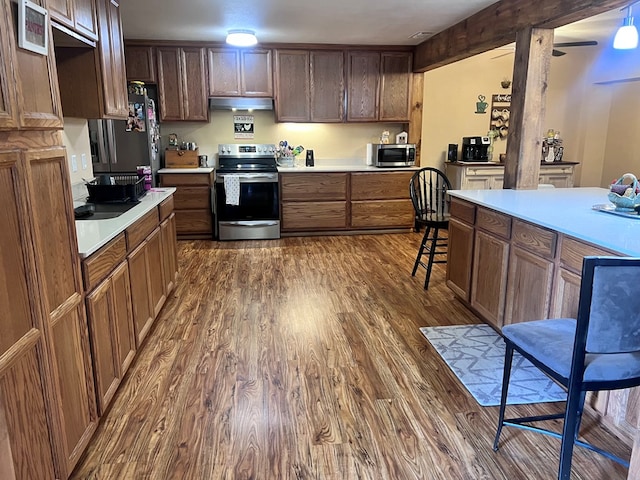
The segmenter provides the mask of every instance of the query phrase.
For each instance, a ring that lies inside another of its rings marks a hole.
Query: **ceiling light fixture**
[[[257,40],[256,36],[254,32],[250,30],[234,29],[236,30],[229,30],[226,39],[226,43],[234,46],[241,47],[247,47],[252,46],[257,44]]]
[[[618,30],[614,38],[613,47],[615,49],[635,49],[638,45],[638,32],[633,22],[633,18],[631,15],[631,5],[629,5],[627,15],[624,20],[622,26]]]

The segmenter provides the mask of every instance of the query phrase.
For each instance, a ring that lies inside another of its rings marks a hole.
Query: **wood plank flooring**
[[[133,364],[90,445],[74,472],[73,479],[226,479],[555,479],[560,441],[529,432],[505,428],[498,454],[491,450],[498,408],[480,408],[417,329],[421,326],[479,323],[478,319],[459,302],[445,285],[445,265],[435,265],[429,290],[423,291],[424,269],[410,277],[421,234],[407,234],[294,238],[255,242],[179,242],[179,282]],[[626,469],[594,453],[578,449],[574,457],[573,479],[614,480],[626,478]],[[614,447],[617,454],[629,456],[629,450],[586,415],[582,427],[588,440]],[[542,413],[558,407],[557,405],[510,407],[513,413]]]

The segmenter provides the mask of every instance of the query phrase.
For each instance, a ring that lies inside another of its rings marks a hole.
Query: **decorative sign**
[[[45,9],[34,3],[28,0],[19,0],[18,24],[18,33],[19,47],[43,55],[47,55],[48,51],[48,13]]]
[[[234,115],[234,139],[254,139],[254,115]]]

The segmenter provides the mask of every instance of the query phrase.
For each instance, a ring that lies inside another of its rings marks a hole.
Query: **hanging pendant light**
[[[618,30],[614,38],[613,47],[615,49],[635,49],[638,45],[638,32],[636,27],[633,23],[633,18],[631,15],[631,5],[630,5],[622,26]]]
[[[234,29],[236,30],[229,30],[226,39],[226,43],[235,46],[241,47],[245,47],[252,46],[257,44],[257,40],[256,36],[254,32],[250,30]]]

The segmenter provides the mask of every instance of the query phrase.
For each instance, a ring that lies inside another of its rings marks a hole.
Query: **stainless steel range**
[[[279,199],[278,176],[275,154],[276,149],[274,144],[219,144],[218,149],[218,166],[216,170],[216,199],[218,234],[220,240],[271,239],[280,238]]]

